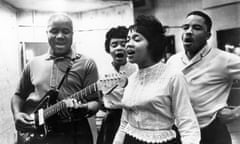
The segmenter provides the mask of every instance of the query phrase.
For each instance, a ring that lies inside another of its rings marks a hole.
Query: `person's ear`
[[[207,32],[207,41],[211,36],[211,32]]]

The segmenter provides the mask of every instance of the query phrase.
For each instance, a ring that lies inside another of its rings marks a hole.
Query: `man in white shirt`
[[[240,79],[240,58],[237,56],[223,51],[217,48],[213,48],[208,46],[207,41],[211,35],[211,30],[212,22],[210,17],[206,14],[200,11],[194,11],[189,13],[186,17],[185,22],[182,27],[183,29],[182,40],[185,51],[177,54],[173,56],[169,59],[168,64],[172,66],[177,70],[182,70],[186,78],[189,85],[189,89],[191,93],[191,101],[194,109],[197,116],[198,120],[201,130],[201,144],[231,144],[231,138],[226,126],[222,121],[227,121],[239,117],[240,111],[240,106],[230,110],[227,106],[227,101],[232,84],[234,79]]]

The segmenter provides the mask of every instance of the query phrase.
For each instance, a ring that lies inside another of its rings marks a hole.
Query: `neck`
[[[113,61],[112,64],[115,69],[119,72],[121,66],[126,64],[126,61],[122,63],[117,63]]]
[[[192,53],[188,51],[185,52],[185,53],[188,59],[191,60],[196,54],[197,53]]]
[[[151,66],[157,63],[158,62],[156,62],[152,60],[141,64],[138,64],[139,69],[143,69]]]
[[[51,48],[49,51],[50,55],[54,56],[55,57],[71,57],[73,52],[71,49],[67,52],[62,54],[58,54],[54,53],[54,52]]]
[[[185,53],[189,60],[190,60],[195,56],[205,47],[206,43],[205,44],[197,48],[195,48],[196,50],[195,51],[185,50]]]

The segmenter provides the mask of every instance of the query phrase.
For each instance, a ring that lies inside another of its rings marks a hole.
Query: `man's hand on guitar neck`
[[[64,118],[72,119],[71,118],[71,117],[70,113],[72,109],[83,109],[87,110],[87,113],[85,117],[89,117],[95,114],[98,110],[100,106],[100,104],[99,103],[95,101],[91,101],[86,103],[81,103],[79,100],[79,103],[76,99],[68,98],[63,100],[62,101],[66,104],[66,108],[62,110],[62,111],[58,114]]]
[[[15,125],[16,129],[19,131],[25,132],[27,131],[31,131],[35,129],[35,124],[34,117],[32,117],[32,116],[25,113],[19,112],[17,113],[16,113],[14,117]]]
[[[86,109],[85,108],[87,109],[88,105],[86,104],[82,104],[79,100],[79,103],[76,99],[69,98],[62,100],[65,104],[66,106],[67,107],[60,112],[59,113],[61,117],[66,118],[71,118],[71,117],[70,113],[72,109],[77,109],[82,108]]]

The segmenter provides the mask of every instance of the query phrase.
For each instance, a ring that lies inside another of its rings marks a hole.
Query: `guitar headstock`
[[[114,89],[118,87],[123,88],[125,88],[127,86],[128,80],[125,73],[112,73],[110,74],[105,74],[104,78],[99,80],[98,82],[98,86],[99,90],[100,90],[104,93],[102,94],[107,94],[111,93]]]

